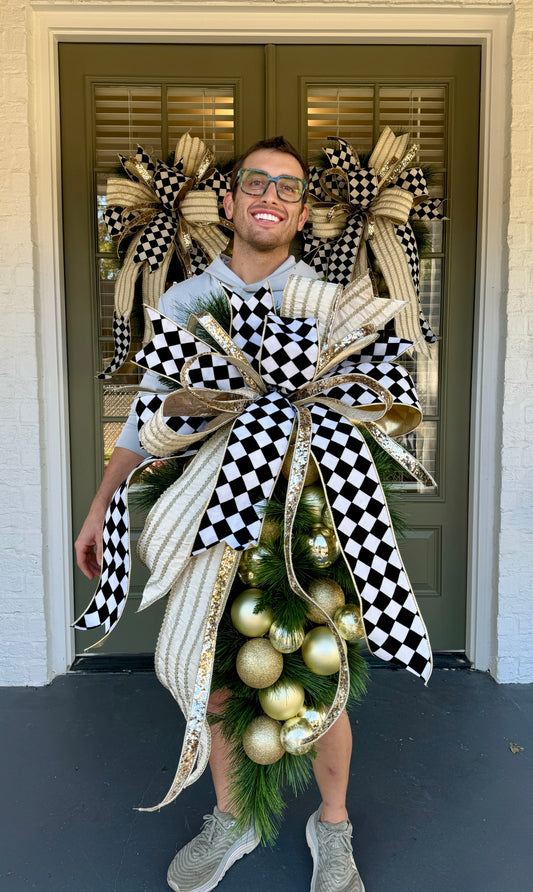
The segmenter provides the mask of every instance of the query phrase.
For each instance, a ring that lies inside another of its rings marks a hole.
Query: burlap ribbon
[[[310,219],[305,236],[304,257],[319,273],[345,285],[366,272],[368,264],[366,247],[369,243],[379,264],[391,298],[406,300],[406,307],[395,319],[397,336],[413,341],[416,350],[426,356],[431,355],[430,346],[436,338],[422,312],[419,297],[419,261],[416,243],[409,219],[432,220],[443,219],[441,200],[429,200],[424,175],[420,169],[409,167],[419,147],[415,145],[408,147],[409,138],[407,134],[396,137],[390,128],[385,127],[369,159],[368,167],[362,168],[356,152],[345,140],[335,138],[336,148],[324,148],[331,165],[327,170],[310,169]]]
[[[227,189],[227,179],[213,167],[214,156],[201,140],[185,133],[176,144],[174,167],[155,161],[139,146],[135,155],[127,157],[119,155],[122,166],[128,178],[112,176],[108,180],[104,218],[110,235],[120,243],[127,238],[134,237],[127,250],[115,286],[114,329],[115,350],[113,358],[99,377],[108,378],[121,367],[128,355],[130,340],[129,322],[134,300],[136,282],[142,270],[142,288],[145,311],[143,345],[153,338],[153,331],[146,307],[157,307],[160,296],[165,290],[170,263],[174,255],[178,256],[187,278],[201,271],[228,245],[229,237],[221,228],[232,229],[231,224],[220,215],[219,206]]]

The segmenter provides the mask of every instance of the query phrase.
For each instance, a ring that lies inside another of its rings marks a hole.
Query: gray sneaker
[[[348,821],[337,824],[320,821],[322,806],[309,818],[306,828],[306,838],[313,858],[314,866],[311,883],[310,892],[364,892],[364,886],[356,867],[353,856],[351,840],[352,836],[352,824]]]
[[[216,886],[230,867],[244,855],[252,851],[259,845],[259,839],[253,826],[239,836],[235,828],[236,820],[231,814],[222,812],[215,806],[213,814],[204,816],[205,823],[199,834],[177,853],[168,870],[167,879],[170,888],[178,892],[208,892]]]

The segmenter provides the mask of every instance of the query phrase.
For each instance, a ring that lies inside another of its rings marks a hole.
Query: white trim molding
[[[503,159],[509,158],[507,114],[510,103],[510,78],[508,70],[512,6],[402,5],[364,6],[359,3],[238,2],[228,3],[50,3],[34,0],[31,15],[33,81],[32,85],[35,230],[40,351],[43,374],[43,447],[46,461],[45,502],[46,603],[49,626],[49,678],[68,669],[73,658],[71,590],[74,573],[70,509],[69,458],[64,305],[62,266],[58,77],[57,48],[60,41],[78,42],[285,43],[475,44],[483,48],[483,64],[481,107],[479,236],[477,266],[477,295],[472,404],[467,654],[477,669],[486,670],[492,667],[496,650],[495,631],[499,513],[499,434],[502,409],[503,327],[506,266],[504,253],[509,182]]]

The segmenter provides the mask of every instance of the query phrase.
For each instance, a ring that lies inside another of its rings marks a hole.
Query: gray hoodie
[[[296,262],[292,254],[270,277],[259,282],[247,285],[233,272],[228,267],[229,257],[220,254],[200,275],[173,285],[160,299],[159,310],[167,317],[185,325],[189,314],[194,311],[198,299],[220,291],[220,283],[246,299],[258,291],[261,286],[270,285],[273,295],[276,307],[280,309],[283,290],[290,275],[297,275],[313,279],[318,278],[318,274],[303,261]],[[137,416],[131,411],[116,444],[146,457],[148,453],[140,447],[138,436]],[[143,377],[140,385],[144,390],[161,391],[161,385],[157,375],[148,371]]]

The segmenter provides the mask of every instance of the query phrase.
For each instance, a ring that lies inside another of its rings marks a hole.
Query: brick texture
[[[41,508],[44,498],[40,449],[38,333],[33,291],[34,273],[33,264],[30,141],[28,41],[31,10],[53,6],[93,6],[92,0],[4,0],[0,5],[0,150],[3,161],[3,197],[0,206],[0,239],[2,322],[6,338],[0,382],[1,444],[4,460],[0,474],[0,566],[2,583],[0,621],[3,632],[0,648],[0,684],[42,684],[48,680],[45,592],[43,578],[43,529]],[[490,9],[513,7],[511,143],[508,246],[509,262],[507,305],[507,333],[503,379],[503,441],[501,461],[501,505],[498,573],[497,646],[491,671],[500,682],[533,682],[533,444],[533,304],[530,299],[533,283],[533,98],[530,86],[533,78],[533,3],[529,0],[504,3],[495,0],[425,0],[423,7],[446,8],[453,27],[453,8]],[[376,7],[415,7],[413,0],[392,0],[372,4]],[[95,0],[105,20],[105,6],[121,7],[123,0]],[[337,6],[368,6],[368,0],[344,0]],[[296,3],[305,8],[306,0],[272,0],[271,6]],[[264,0],[237,1],[231,5],[253,5]]]

